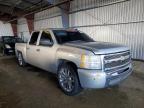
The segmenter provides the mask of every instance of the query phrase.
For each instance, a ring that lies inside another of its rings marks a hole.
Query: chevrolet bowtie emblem
[[[121,56],[120,59],[122,61],[124,61],[126,58],[123,56]]]

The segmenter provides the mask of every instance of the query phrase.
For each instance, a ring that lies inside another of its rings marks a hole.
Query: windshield
[[[15,38],[14,37],[10,37],[6,36],[8,37],[3,37],[4,42],[7,43],[15,43]]]
[[[94,42],[94,40],[90,38],[90,37],[83,33],[81,33],[78,31],[74,31],[60,30],[53,30],[55,36],[59,44],[62,44],[67,42],[80,41],[90,42]]]

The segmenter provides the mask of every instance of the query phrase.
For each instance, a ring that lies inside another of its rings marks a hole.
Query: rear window
[[[29,44],[32,45],[36,45],[39,34],[39,32],[33,32],[33,33],[30,40]]]

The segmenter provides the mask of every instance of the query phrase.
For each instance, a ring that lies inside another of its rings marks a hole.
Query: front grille
[[[121,66],[128,65],[126,64],[130,63],[131,57],[130,58],[130,53],[128,50],[127,52],[123,52],[114,54],[106,55],[104,57],[104,66],[105,70],[110,70]]]

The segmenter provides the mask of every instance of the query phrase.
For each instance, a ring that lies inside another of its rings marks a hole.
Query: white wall
[[[27,41],[30,37],[30,35],[27,22],[25,18],[20,18],[19,20],[18,18],[17,30],[18,36],[24,39],[24,41]]]
[[[60,11],[61,10],[57,7],[53,7],[55,8],[51,8],[49,9],[35,14],[34,21],[35,19],[34,24],[34,29],[36,30],[50,28],[62,28],[62,19]]]
[[[35,14],[34,19],[34,30],[37,30],[49,28],[62,28],[62,23],[61,14],[59,8],[56,7],[43,11],[40,12]],[[24,38],[25,42],[26,41],[30,38],[30,35],[27,22],[26,19],[27,18],[19,18],[18,21],[17,28],[18,36]]]
[[[10,23],[4,24],[1,20],[0,23],[0,36],[13,36],[13,31]]]
[[[105,5],[114,1],[116,2],[119,1],[123,1],[121,0],[109,0],[109,2],[99,2],[102,0],[76,0],[71,3],[70,26],[74,27],[79,29],[89,34],[93,38],[97,41],[103,41],[116,43],[126,45],[130,47],[132,51],[132,57],[138,59],[143,59],[144,61],[144,53],[143,55],[144,49],[144,5],[144,0],[132,0],[115,4],[97,8],[93,6],[100,6]],[[84,8],[90,8],[87,10],[81,11],[77,11],[79,10],[86,9]],[[106,1],[108,0],[104,0],[102,1]]]

